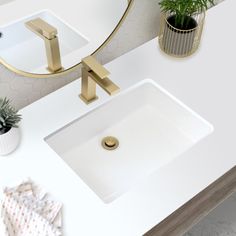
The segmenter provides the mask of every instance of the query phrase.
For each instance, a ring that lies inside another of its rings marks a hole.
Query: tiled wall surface
[[[117,57],[149,40],[157,36],[159,19],[159,13],[158,0],[135,0],[132,8],[126,20],[122,26],[109,44],[98,53],[98,57],[101,62],[104,63],[108,62]],[[67,84],[76,79],[80,76],[80,71],[76,71],[66,76],[61,76],[56,78],[46,79],[33,79],[20,76],[7,70],[4,66],[0,65],[0,96],[2,97],[6,96],[10,98],[17,108],[21,108]],[[199,223],[184,236],[236,236],[236,194],[235,194],[217,208],[208,216]]]
[[[151,39],[157,36],[159,28],[159,15],[160,11],[159,9],[158,0],[134,0],[134,3],[125,21],[117,33],[105,48],[100,51],[97,56],[102,63],[106,63],[138,46]],[[76,79],[80,77],[80,71],[75,71],[67,75],[48,79],[33,79],[20,76],[8,70],[2,65],[0,65],[0,96],[2,97],[7,96],[12,100],[15,106],[19,109],[54,91]]]
[[[135,0],[131,10],[126,20],[122,26],[109,44],[98,53],[98,58],[102,63],[106,63],[145,42],[157,36],[158,29],[159,13],[158,0]],[[75,71],[69,75],[48,79],[35,79],[23,77],[7,70],[4,66],[0,65],[0,97],[8,96],[17,108],[21,108],[67,84],[81,76],[79,71]]]

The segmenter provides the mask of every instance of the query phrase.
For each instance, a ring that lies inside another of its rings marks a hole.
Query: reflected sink
[[[8,25],[0,27],[0,31],[2,35],[0,39],[0,54],[2,59],[14,67],[24,71],[32,72],[37,73],[42,73],[43,70],[46,74],[48,71],[46,70],[47,64],[47,60],[45,46],[43,40],[35,34],[30,31],[25,25],[25,22],[36,18],[40,18],[53,26],[57,29],[61,55],[62,63],[63,67],[66,68],[68,67],[68,59],[71,54],[77,50],[82,48],[89,43],[88,39],[80,33],[75,30],[71,27],[65,22],[49,10],[44,11],[40,12],[11,23]]]
[[[47,137],[45,140],[49,145],[74,171],[105,203],[111,202],[146,178],[151,174],[170,162],[185,152],[213,131],[213,126],[183,104],[154,82],[148,79],[121,93],[102,105]],[[113,151],[104,149],[101,144],[102,141],[105,136],[115,136],[119,141],[119,147]]]

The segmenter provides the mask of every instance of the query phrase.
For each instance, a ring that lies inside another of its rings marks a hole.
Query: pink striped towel
[[[4,196],[1,202],[0,207],[1,211],[0,228],[0,235],[3,236],[58,236],[62,235],[61,225],[62,227],[61,212],[62,204],[54,201],[49,198],[47,194],[43,190],[36,186],[30,181],[26,181],[16,187],[12,188],[4,188]]]

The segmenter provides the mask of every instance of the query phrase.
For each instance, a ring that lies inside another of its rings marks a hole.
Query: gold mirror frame
[[[31,78],[50,78],[63,75],[67,75],[68,73],[72,72],[78,68],[80,67],[81,63],[82,62],[80,62],[72,67],[62,71],[50,74],[39,74],[27,72],[20,70],[7,63],[7,62],[0,58],[0,63],[6,67],[6,68],[15,73],[19,75]],[[133,4],[134,0],[126,0],[128,1],[128,5],[123,15],[115,28],[108,37],[99,48],[98,48],[90,55],[95,55],[97,52],[103,48],[108,44],[119,29],[123,23],[127,16]]]

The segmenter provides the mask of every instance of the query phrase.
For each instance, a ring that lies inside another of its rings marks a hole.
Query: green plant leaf
[[[206,10],[210,7],[214,5],[215,5],[215,0],[161,0],[159,3],[162,12],[168,12],[175,15],[176,23],[176,25],[179,25],[180,27],[184,27],[185,19],[194,15],[202,12]]]
[[[13,108],[10,104],[10,100],[6,98],[2,99],[1,97],[0,100],[0,129],[15,127],[18,127],[18,123],[19,123],[21,119],[21,115],[17,114],[18,112],[17,110]]]

